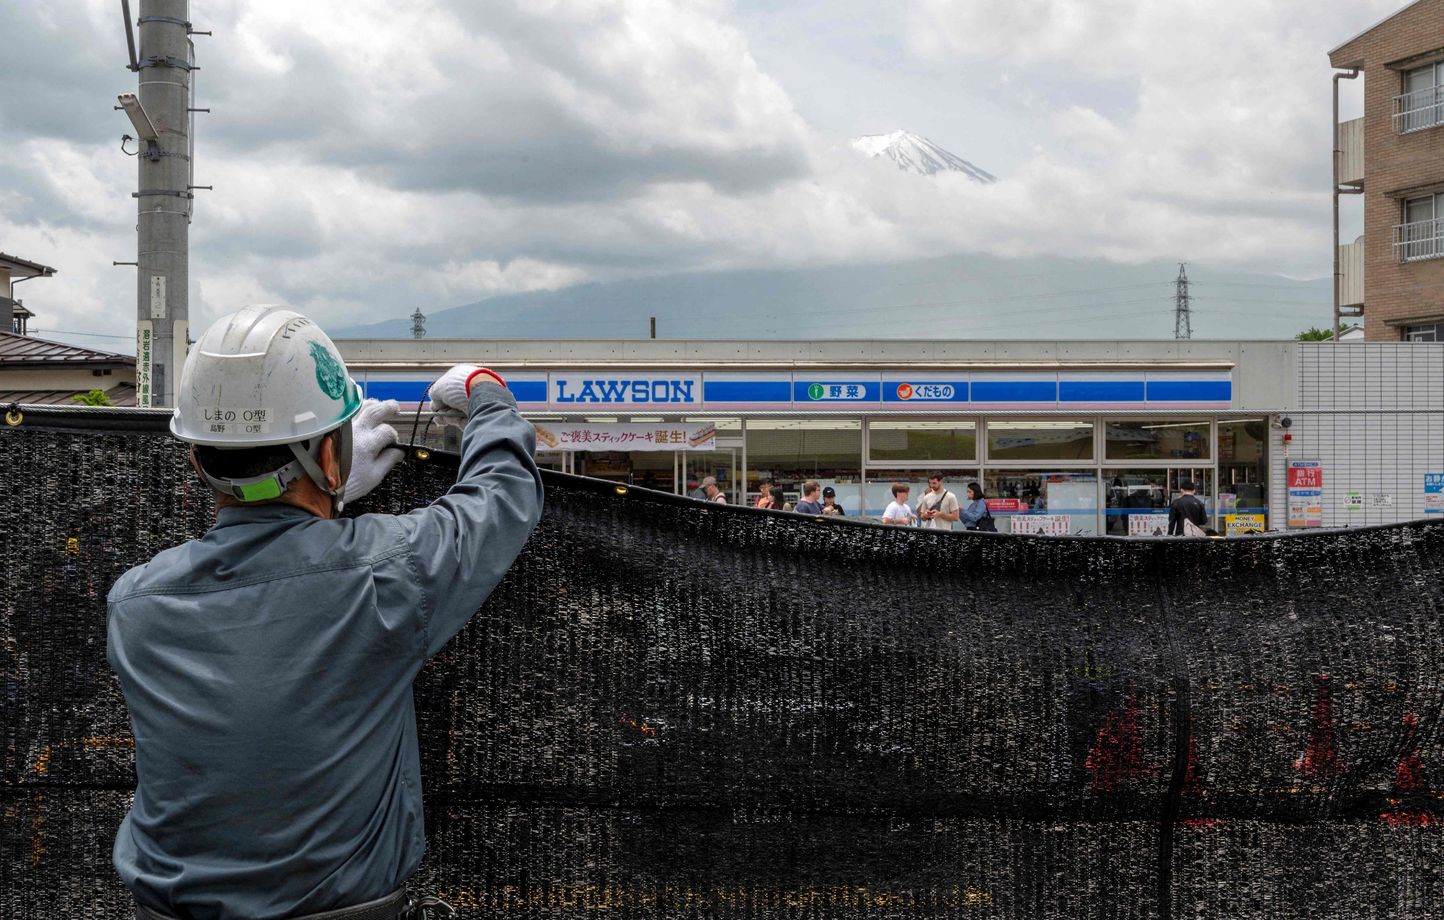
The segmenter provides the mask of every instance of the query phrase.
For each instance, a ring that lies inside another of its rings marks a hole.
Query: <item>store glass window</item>
[[[574,454],[574,469],[578,474],[668,492],[676,492],[674,451],[581,451]]]
[[[1206,460],[1212,457],[1210,425],[1207,421],[1125,420],[1110,420],[1105,425],[1106,459],[1114,461],[1129,460]]]
[[[759,497],[761,484],[783,487],[787,500],[794,503],[799,499],[802,482],[815,478],[822,486],[834,488],[837,500],[847,515],[858,515],[862,506],[862,424],[858,419],[748,419],[745,425],[747,502],[752,503]]]
[[[1196,496],[1203,501],[1212,525],[1215,508],[1212,470],[1204,469],[1158,467],[1146,469],[1130,469],[1109,468],[1104,470],[1105,533],[1114,536],[1152,536],[1167,535],[1169,505],[1182,493],[1181,484],[1188,481],[1194,483]]]
[[[896,482],[910,487],[906,503],[915,510],[919,501],[928,489],[927,480],[936,472],[943,472],[945,487],[958,498],[960,505],[966,505],[967,484],[978,480],[977,470],[937,470],[923,468],[919,469],[883,469],[869,470],[864,493],[863,509],[865,517],[880,521],[887,507],[894,499],[892,487]]]
[[[1218,423],[1218,468],[1219,472],[1218,503],[1224,529],[1232,525],[1237,529],[1267,529],[1269,454],[1269,420],[1265,417],[1223,420]],[[1229,515],[1258,515],[1250,518],[1237,517],[1230,522]],[[1260,523],[1265,527],[1248,526]]]
[[[1057,421],[1028,420],[1024,421],[988,421],[987,426],[987,447],[989,460],[1088,460],[1094,458],[1094,426],[1092,422],[1068,420]]]
[[[940,463],[975,462],[977,458],[977,423],[970,420],[876,420],[869,423],[869,461],[874,462]]]
[[[1095,470],[989,470],[984,484],[987,500],[1000,532],[1025,533],[1040,533],[1052,535],[1097,535],[1097,478]]]

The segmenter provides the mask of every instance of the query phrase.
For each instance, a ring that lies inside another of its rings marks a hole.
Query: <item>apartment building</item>
[[[1364,116],[1336,125],[1335,170],[1336,322],[1361,316],[1368,341],[1444,341],[1444,0],[1418,0],[1329,52],[1330,63],[1341,72],[1334,75],[1336,111],[1339,79],[1363,79]],[[1363,197],[1364,235],[1355,242],[1338,245],[1339,195],[1359,194]]]

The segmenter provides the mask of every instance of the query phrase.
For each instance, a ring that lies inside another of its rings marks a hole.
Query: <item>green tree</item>
[[[1305,342],[1324,341],[1332,340],[1332,330],[1312,327],[1296,335],[1296,340]]]
[[[72,401],[81,405],[97,407],[109,407],[115,405],[102,389],[94,388],[85,393],[76,395],[72,397]]]

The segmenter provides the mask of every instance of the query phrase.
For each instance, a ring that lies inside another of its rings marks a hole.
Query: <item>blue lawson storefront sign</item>
[[[701,375],[595,374],[554,374],[550,375],[550,402],[558,408],[600,406],[639,406],[663,408],[699,408],[702,404]]]
[[[654,412],[683,411],[812,411],[825,413],[871,411],[922,413],[1024,409],[1031,411],[1232,409],[1233,391],[1231,376],[1228,372],[1172,371],[1076,373],[1070,372],[1002,372],[911,375],[905,370],[872,374],[796,372],[551,372],[521,371],[505,374],[518,403],[527,410],[580,411],[642,409]],[[365,395],[414,405],[421,400],[430,381],[411,374],[392,372],[360,375]]]

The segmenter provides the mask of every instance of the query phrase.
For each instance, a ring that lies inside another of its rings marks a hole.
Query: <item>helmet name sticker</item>
[[[341,399],[346,389],[346,376],[344,368],[331,352],[323,344],[312,340],[308,345],[315,364],[317,381],[322,391],[332,399]]]
[[[213,434],[269,434],[273,414],[268,408],[208,407],[201,409],[202,422],[205,432]]]

